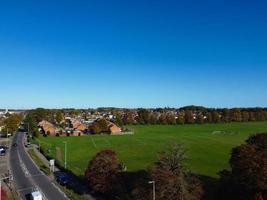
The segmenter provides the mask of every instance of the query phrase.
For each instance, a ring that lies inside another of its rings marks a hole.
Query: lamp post
[[[64,164],[66,170],[67,168],[67,142],[66,141],[62,142],[65,144],[65,163]]]
[[[7,145],[9,148],[9,141],[8,128],[7,129],[7,134],[6,132],[7,136],[6,134],[7,138]]]
[[[147,183],[152,184],[153,188],[153,200],[157,199],[156,198],[155,187],[155,181],[150,181]]]

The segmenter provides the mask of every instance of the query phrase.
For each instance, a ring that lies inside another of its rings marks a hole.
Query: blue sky
[[[267,106],[267,3],[263,1],[230,0],[180,1],[141,1],[137,0],[133,1],[92,1],[78,0],[12,1],[0,2],[0,107],[23,108],[46,107],[50,108],[71,107],[83,108],[105,106],[128,107],[178,107],[191,104],[212,107],[228,107]]]

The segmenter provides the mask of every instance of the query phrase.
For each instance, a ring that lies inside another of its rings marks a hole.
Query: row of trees
[[[148,184],[151,180],[155,181],[156,187],[156,199],[161,200],[197,200],[202,199],[204,192],[203,184],[197,176],[191,173],[185,168],[184,163],[186,159],[184,149],[182,145],[175,143],[171,143],[164,151],[160,153],[156,162],[150,167],[147,170],[135,173],[130,173],[123,171],[122,165],[119,160],[115,152],[111,150],[105,150],[98,153],[89,163],[85,173],[90,191],[95,194],[99,194],[106,199],[131,199],[148,200],[152,199],[152,186]],[[263,200],[267,198],[267,133],[263,133],[252,136],[243,144],[233,149],[230,160],[231,169],[220,172],[220,184],[218,189],[216,189],[213,199],[246,200]]]
[[[267,121],[267,109],[241,109],[237,108],[233,109],[197,109],[193,107],[188,107],[190,108],[185,108],[177,110],[160,110],[160,112],[156,110],[146,109],[138,109],[136,113],[132,110],[126,110],[121,114],[117,116],[117,123],[121,125],[142,124],[167,124],[171,125],[178,124],[189,124],[218,123],[240,122],[259,121]]]
[[[3,124],[1,124],[5,127],[2,130],[2,134],[6,136],[7,133],[12,134],[18,129],[19,125],[22,120],[23,116],[22,114],[18,114],[14,113],[15,114],[6,114],[6,118],[3,120]]]

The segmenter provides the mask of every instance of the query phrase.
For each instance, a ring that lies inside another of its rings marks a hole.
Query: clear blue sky
[[[17,1],[0,1],[0,107],[21,108],[47,107],[51,108],[70,107],[82,108],[104,106],[129,107],[176,107],[193,104],[211,107],[260,106],[267,106],[267,3],[263,1],[232,0],[176,1],[114,0],[100,1],[73,0]]]

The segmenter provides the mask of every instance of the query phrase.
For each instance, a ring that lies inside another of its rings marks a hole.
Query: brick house
[[[39,122],[38,126],[40,131],[44,134],[46,134],[54,136],[57,134],[57,130],[54,126],[54,125],[49,122],[45,120],[44,120],[40,122]]]

